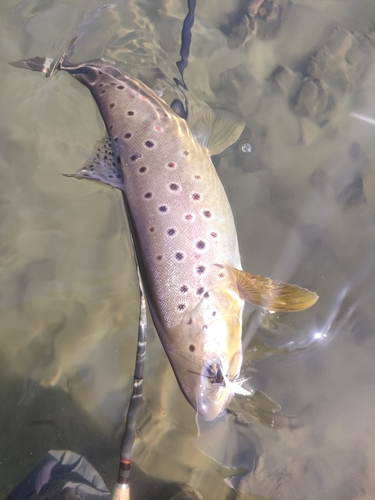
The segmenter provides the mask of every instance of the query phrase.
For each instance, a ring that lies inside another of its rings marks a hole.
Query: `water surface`
[[[375,494],[375,391],[374,338],[375,272],[375,126],[357,115],[375,120],[374,22],[375,6],[371,0],[267,1],[257,9],[254,2],[198,2],[189,64],[185,75],[190,97],[244,116],[247,125],[240,141],[214,160],[231,202],[237,224],[244,270],[303,285],[319,293],[320,299],[314,308],[298,315],[266,316],[249,306],[245,313],[244,344],[246,348],[243,375],[251,379],[244,385],[257,393],[253,399],[238,398],[231,404],[232,413],[211,424],[198,421],[199,438],[194,412],[182,396],[154,331],[150,328],[146,366],[145,401],[134,451],[139,498],[171,499],[173,482],[194,488],[205,499],[373,499]],[[0,157],[0,311],[1,401],[0,490],[8,493],[50,449],[69,449],[87,457],[111,488],[117,472],[117,454],[122,418],[130,394],[139,303],[133,260],[120,195],[107,187],[62,177],[62,173],[73,173],[82,165],[105,130],[89,92],[63,72],[50,79],[10,67],[7,62],[40,55],[55,58],[78,33],[74,62],[106,56],[162,94],[168,103],[178,95],[172,81],[179,76],[175,63],[179,58],[181,26],[188,7],[184,1],[121,1],[110,6],[99,1],[8,0],[0,5],[1,114]]]

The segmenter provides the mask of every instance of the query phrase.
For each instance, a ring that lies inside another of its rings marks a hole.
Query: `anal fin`
[[[87,179],[92,180],[106,184],[114,188],[122,190],[123,188],[123,178],[120,165],[118,163],[116,151],[112,145],[112,141],[107,137],[106,137],[99,141],[98,141],[92,154],[80,170],[78,170],[76,174],[64,174],[65,176],[80,179]]]
[[[273,280],[269,278],[250,274],[232,267],[228,267],[237,284],[240,296],[246,301],[267,310],[275,312],[295,312],[304,310],[314,305],[318,298],[317,294],[307,289],[295,285]]]

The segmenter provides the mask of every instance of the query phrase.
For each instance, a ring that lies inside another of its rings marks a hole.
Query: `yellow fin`
[[[206,148],[211,156],[215,155],[220,153],[233,143],[237,141],[243,130],[245,125],[244,120],[234,115],[229,111],[218,109],[213,109],[206,105],[197,106],[193,101],[189,106],[189,114],[187,122],[192,132],[194,137],[202,146]]]
[[[318,295],[304,288],[278,281],[274,281],[269,278],[251,274],[231,267],[228,268],[236,280],[240,296],[246,301],[267,310],[275,312],[295,312],[304,310],[315,304],[318,299]]]

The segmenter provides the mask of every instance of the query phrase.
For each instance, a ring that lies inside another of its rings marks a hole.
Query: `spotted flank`
[[[42,59],[22,61],[13,65],[52,74],[57,70],[66,71],[90,91],[97,105],[107,130],[107,137],[98,142],[90,158],[74,177],[100,182],[122,191],[130,220],[149,306],[155,326],[180,386],[188,401],[203,418],[210,420],[222,414],[235,393],[247,398],[250,394],[239,379],[242,361],[241,333],[244,301],[274,311],[300,311],[313,305],[318,296],[306,289],[242,272],[236,231],[231,208],[209,155],[218,153],[237,140],[244,127],[244,121],[227,112],[189,103],[188,122],[173,112],[171,108],[143,83],[101,60],[75,65],[68,63],[65,54],[54,63]]]

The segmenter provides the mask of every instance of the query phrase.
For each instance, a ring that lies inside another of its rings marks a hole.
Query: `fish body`
[[[242,313],[245,300],[272,310],[301,310],[313,304],[318,297],[308,290],[242,272],[236,230],[232,211],[223,187],[212,163],[207,145],[211,141],[197,141],[186,122],[172,111],[166,103],[140,81],[101,61],[72,65],[62,59],[58,62],[58,69],[67,72],[90,90],[105,124],[109,136],[100,142],[94,153],[74,177],[91,179],[108,184],[122,191],[133,235],[139,264],[152,317],[179,384],[187,399],[203,418],[210,420],[223,413],[235,392],[247,392],[235,383],[242,364]],[[237,139],[243,127],[241,122],[229,123],[228,115],[222,114],[219,120],[211,122],[219,137],[216,142],[212,141],[210,150],[215,152]],[[31,68],[30,60],[23,63],[23,67]],[[223,139],[227,130],[228,140]]]

